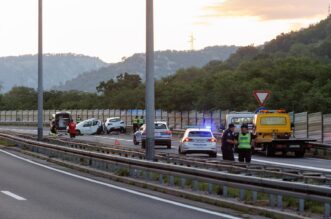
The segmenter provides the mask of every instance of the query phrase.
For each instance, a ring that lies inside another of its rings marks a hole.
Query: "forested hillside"
[[[213,60],[225,60],[238,49],[234,46],[215,46],[213,47],[208,47],[202,50],[192,51],[159,51],[155,53],[155,77],[158,79],[175,74],[178,69],[193,67],[201,67]],[[96,87],[100,82],[115,79],[119,75],[126,72],[132,74],[138,74],[144,81],[145,73],[145,54],[140,53],[124,59],[122,62],[112,64],[107,67],[85,73],[67,82],[62,86],[55,87],[56,90],[77,90],[91,92],[96,92]]]

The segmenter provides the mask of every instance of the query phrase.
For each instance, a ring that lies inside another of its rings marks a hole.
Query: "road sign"
[[[266,102],[269,98],[271,93],[271,91],[267,90],[255,90],[253,93],[255,97],[259,103],[260,106],[264,106]]]

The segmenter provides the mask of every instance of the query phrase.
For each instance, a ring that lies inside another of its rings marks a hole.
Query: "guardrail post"
[[[213,192],[213,184],[212,183],[208,183],[208,194],[212,194]]]
[[[224,197],[228,197],[228,187],[227,186],[223,186],[223,195]]]
[[[299,199],[299,212],[301,213],[305,212],[304,211],[305,200],[303,199]]]
[[[193,191],[197,191],[198,189],[198,181],[197,180],[193,180],[192,185],[193,186],[192,189]]]
[[[169,178],[169,186],[174,186],[174,176],[170,175]]]
[[[270,207],[274,207],[275,205],[275,195],[274,194],[270,194],[269,197],[269,203]]]
[[[252,191],[252,199],[253,203],[256,203],[257,202],[257,198],[258,194],[256,191]]]
[[[325,203],[324,206],[324,219],[329,219],[330,215],[330,203]]]
[[[162,186],[163,182],[163,175],[161,174],[159,174],[159,182]]]
[[[284,208],[283,207],[283,199],[282,195],[278,195],[277,198],[277,207],[280,209]]]
[[[180,183],[181,188],[184,189],[185,188],[186,180],[185,178],[181,178]]]
[[[245,194],[245,190],[244,189],[240,189],[239,194],[240,192],[239,196],[241,202],[242,200],[243,202]]]

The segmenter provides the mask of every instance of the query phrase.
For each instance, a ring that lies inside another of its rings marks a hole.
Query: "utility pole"
[[[154,25],[153,0],[146,0],[146,94],[145,98],[146,110],[146,159],[152,161],[154,160],[155,148],[154,149],[155,143],[155,135],[154,137],[155,127],[154,123],[155,117],[155,90],[154,85],[155,87],[154,78]]]
[[[43,4],[43,0],[38,0],[38,140],[42,142],[43,136],[43,10],[42,12],[43,7],[42,2]]]

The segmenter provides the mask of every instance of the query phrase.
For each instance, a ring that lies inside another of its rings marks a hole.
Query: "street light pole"
[[[155,135],[154,137],[155,127],[154,123],[155,117],[155,90],[154,85],[155,87],[154,80],[154,27],[153,0],[146,0],[146,94],[145,98],[146,110],[146,160],[154,160],[154,153]]]
[[[43,20],[43,10],[42,12],[43,6],[42,7],[43,0],[38,0],[38,139],[40,142],[43,138]]]

